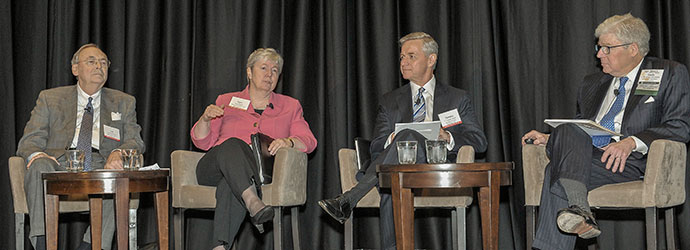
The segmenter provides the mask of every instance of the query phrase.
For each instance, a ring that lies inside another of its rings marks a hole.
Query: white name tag
[[[655,96],[659,89],[661,81],[664,71],[663,69],[645,69],[640,72],[640,77],[637,88],[636,87],[635,95],[650,95]]]
[[[230,107],[239,109],[243,110],[247,110],[249,106],[250,102],[250,100],[245,99],[234,96],[233,96],[229,104]]]
[[[104,133],[104,137],[108,138],[113,140],[120,141],[120,133],[119,129],[103,124]]]
[[[457,125],[462,123],[461,116],[460,118],[459,113],[457,109],[452,109],[454,110],[447,111],[439,114],[439,118],[441,122],[441,126],[444,128],[453,127],[451,126]]]
[[[121,113],[117,112],[111,112],[111,120],[114,121],[120,121],[121,119]]]

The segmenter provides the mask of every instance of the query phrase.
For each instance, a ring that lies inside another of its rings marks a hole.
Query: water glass
[[[84,163],[85,155],[83,151],[74,149],[75,150],[67,150],[65,153],[67,164],[66,168],[69,172],[70,171],[76,172],[85,170],[84,169]]]
[[[442,140],[426,140],[425,142],[426,146],[427,162],[431,164],[446,163],[447,152],[446,141]]]
[[[417,145],[417,141],[399,141],[396,143],[397,147],[398,155],[398,159],[400,164],[412,164],[416,163]]]
[[[139,152],[135,149],[122,149],[121,151],[121,155],[123,164],[123,168],[126,170],[136,170],[140,168],[142,166],[143,162],[142,163],[143,158]]]

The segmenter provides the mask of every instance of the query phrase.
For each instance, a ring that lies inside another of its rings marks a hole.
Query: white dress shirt
[[[80,129],[82,123],[82,119],[84,115],[85,109],[88,103],[88,98],[91,97],[92,99],[93,115],[93,121],[91,143],[92,147],[99,150],[100,136],[100,116],[101,90],[90,96],[82,90],[78,83],[77,85],[78,92],[77,99],[77,116],[74,137],[70,146],[70,148],[76,148],[77,146]]]

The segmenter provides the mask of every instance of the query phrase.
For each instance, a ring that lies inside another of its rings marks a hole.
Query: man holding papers
[[[484,152],[487,147],[486,138],[476,118],[468,96],[466,92],[437,82],[433,74],[438,56],[438,43],[429,35],[422,32],[416,32],[407,35],[399,40],[401,46],[400,61],[400,68],[403,78],[410,81],[410,85],[405,85],[384,95],[380,100],[375,128],[376,135],[370,147],[372,161],[366,169],[357,186],[336,198],[319,201],[319,205],[331,216],[342,223],[347,219],[359,200],[372,188],[378,184],[376,165],[383,164],[398,164],[396,141],[418,140],[416,163],[426,163],[424,148],[425,137],[417,131],[406,129],[394,134],[396,123],[408,123],[430,121],[442,121],[437,138],[447,141],[448,161],[454,161],[459,148],[464,145],[472,145],[476,152]],[[381,249],[396,249],[391,195],[382,192],[380,208]]]
[[[587,202],[588,191],[602,185],[637,180],[644,176],[648,146],[656,139],[667,139],[686,142],[690,139],[690,84],[687,68],[680,63],[646,56],[649,50],[650,34],[646,25],[641,19],[626,14],[613,16],[607,19],[596,28],[595,35],[598,39],[596,49],[603,71],[585,77],[578,93],[576,119],[586,119],[594,121],[607,129],[623,135],[621,136],[590,136],[574,123],[567,123],[556,127],[551,136],[533,130],[524,135],[522,139],[537,144],[546,144],[546,149],[550,162],[547,166],[541,200],[539,219],[534,247],[540,249],[573,249],[577,236],[584,238],[598,237],[600,231]]]

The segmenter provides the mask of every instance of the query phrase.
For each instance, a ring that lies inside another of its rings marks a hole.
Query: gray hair
[[[649,47],[650,33],[646,24],[639,18],[633,16],[629,13],[622,15],[615,15],[608,18],[598,25],[595,31],[595,37],[599,38],[601,35],[608,34],[613,34],[623,43],[635,43],[638,45],[640,52],[645,57],[649,51]]]
[[[80,63],[79,62],[79,55],[84,49],[92,47],[96,48],[100,50],[100,48],[94,43],[89,43],[82,45],[73,55],[71,61],[71,63],[72,65]],[[107,58],[107,55],[106,56]]]
[[[436,54],[438,57],[438,49],[439,47],[437,42],[428,34],[424,32],[413,32],[399,39],[399,43],[401,47],[405,42],[412,40],[422,40],[423,43],[422,50],[427,57],[432,54]],[[433,64],[433,70],[436,66],[436,63]]]
[[[282,69],[284,61],[282,57],[275,49],[271,48],[259,48],[252,52],[249,56],[247,62],[247,68],[252,68],[256,62],[261,59],[265,60],[269,60],[273,62],[277,65],[278,69],[278,74],[282,73]]]

